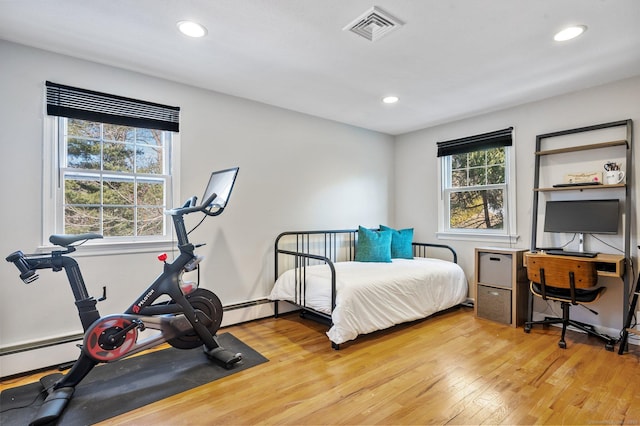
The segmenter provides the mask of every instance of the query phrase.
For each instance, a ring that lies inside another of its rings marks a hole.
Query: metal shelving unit
[[[541,193],[557,191],[604,191],[623,188],[624,193],[624,211],[625,217],[623,229],[624,255],[626,263],[631,259],[631,238],[633,165],[632,158],[633,136],[633,123],[631,119],[612,122],[544,134],[536,135],[535,169],[533,197],[531,250],[536,250],[537,246],[538,224],[538,210]],[[626,183],[611,185],[584,186],[578,187],[540,187],[541,169],[541,159],[546,156],[593,150],[621,149],[626,149],[624,169],[626,174]],[[619,127],[626,127],[626,139],[618,140],[580,144],[574,146],[555,149],[542,149],[542,143],[551,139],[564,136],[581,134]],[[626,316],[623,320],[623,324],[627,324],[629,316],[633,312],[628,312],[630,288],[633,278],[625,271],[623,278],[624,285],[623,298],[623,305]]]

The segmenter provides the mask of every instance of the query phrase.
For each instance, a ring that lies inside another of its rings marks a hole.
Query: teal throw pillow
[[[391,232],[385,231],[373,231],[360,226],[358,230],[358,239],[355,260],[361,262],[391,262],[391,243],[392,237]]]
[[[382,225],[380,225],[380,230],[391,232],[392,237],[391,244],[391,258],[413,259],[413,249],[412,245],[414,232],[413,228],[398,230]]]

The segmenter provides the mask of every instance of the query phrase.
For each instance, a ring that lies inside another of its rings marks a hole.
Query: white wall
[[[240,172],[229,206],[221,216],[210,218],[190,237],[192,241],[208,243],[197,252],[205,256],[202,272],[203,287],[212,289],[226,305],[262,298],[268,294],[273,281],[273,240],[284,230],[351,228],[389,223],[393,221],[394,155],[393,137],[378,133],[176,83],[26,47],[0,40],[0,106],[2,161],[0,172],[2,208],[0,212],[0,254],[4,257],[17,249],[32,253],[41,242],[42,160],[43,155],[44,80],[181,107],[181,201],[192,195],[201,196],[211,170],[240,166]],[[40,279],[29,285],[22,284],[14,266],[3,260],[0,266],[0,349],[82,331],[64,273],[41,271]],[[102,314],[122,312],[162,270],[153,252],[132,255],[82,256],[79,260],[90,295],[99,296],[102,284],[108,287],[108,300],[97,305]]]
[[[417,239],[431,241],[435,239],[438,228],[436,201],[440,195],[438,185],[438,161],[436,157],[436,142],[487,132],[511,126],[515,127],[514,148],[516,153],[517,217],[517,232],[519,239],[514,247],[529,248],[531,237],[531,220],[533,196],[535,137],[539,134],[631,118],[634,122],[634,132],[636,136],[634,158],[638,158],[637,150],[640,119],[640,77],[622,81],[509,109],[454,122],[402,135],[396,138],[396,221],[398,226],[415,226]],[[622,286],[618,279],[601,279],[609,288],[599,306],[600,316],[596,317],[589,315],[581,318],[602,327],[620,330],[622,326]],[[474,266],[474,247],[499,246],[501,244],[450,240],[440,241],[452,245],[458,252],[460,261],[472,285]],[[637,171],[633,169],[634,177],[632,248],[632,254],[636,256],[638,212],[635,204],[638,199],[640,182]],[[602,164],[609,158],[602,158]],[[618,247],[623,247],[619,239]]]
[[[2,149],[0,231],[0,253],[4,256],[18,249],[31,253],[40,243],[41,224],[44,80],[52,81],[181,107],[181,198],[200,194],[211,170],[239,165],[240,173],[230,205],[223,215],[209,220],[191,236],[193,241],[208,243],[198,252],[206,256],[203,266],[203,286],[214,290],[226,305],[265,297],[273,280],[272,244],[276,235],[283,230],[346,228],[384,224],[416,228],[416,241],[435,241],[437,228],[437,175],[436,142],[507,127],[514,126],[517,176],[517,247],[529,248],[535,134],[630,118],[634,119],[636,136],[640,119],[640,77],[394,137],[282,109],[31,48],[0,40],[0,116]],[[64,275],[43,271],[39,280],[27,286],[20,281],[14,266],[2,261],[0,275],[0,349],[82,331]],[[107,285],[110,299],[97,305],[102,314],[120,312],[160,271],[153,252],[132,255],[86,256],[79,258],[90,293],[98,297],[102,285]],[[599,321],[607,327],[621,328],[621,286],[612,281]],[[472,281],[474,247],[485,244],[446,240],[457,249],[461,264]],[[638,174],[634,176],[635,201],[638,197]],[[637,231],[634,225],[634,248],[637,243]]]

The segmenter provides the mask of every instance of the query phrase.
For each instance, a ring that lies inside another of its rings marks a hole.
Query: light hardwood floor
[[[475,318],[471,309],[460,308],[425,320],[398,326],[390,330],[361,337],[337,351],[331,349],[323,326],[292,314],[276,319],[271,318],[225,328],[221,331],[230,332],[268,358],[268,362],[219,380],[106,421],[102,425],[141,425],[366,424],[441,424],[464,425],[487,424],[640,424],[640,349],[632,344],[631,351],[622,355],[606,351],[600,342],[569,331],[566,350],[558,349],[559,328],[534,328],[531,333]],[[32,377],[2,381],[0,390],[36,379]]]

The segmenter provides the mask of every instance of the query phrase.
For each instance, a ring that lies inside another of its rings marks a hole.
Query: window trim
[[[44,114],[43,121],[43,157],[41,183],[42,181],[42,204],[41,243],[37,251],[49,251],[53,246],[49,241],[49,236],[57,232],[56,225],[61,219],[61,201],[58,196],[58,189],[60,174],[61,155],[59,141],[59,117]],[[109,239],[96,239],[85,242],[82,252],[86,255],[93,255],[144,252],[173,249],[175,245],[172,225],[168,224],[167,236],[153,238],[137,237],[133,238],[125,237]],[[171,195],[168,199],[168,205],[173,206],[180,205],[180,133],[172,132],[172,140],[168,148],[170,157]]]
[[[451,170],[451,155],[439,155],[441,161],[437,161],[439,194],[438,201],[438,230],[435,237],[444,240],[456,240],[515,244],[518,240],[516,221],[516,184],[515,161],[515,150],[513,145],[503,145],[505,149],[505,165],[506,175],[504,184],[482,186],[482,188],[505,186],[505,225],[503,230],[480,229],[476,230],[457,230],[448,228],[449,214],[446,198],[450,191],[444,187],[449,178],[445,174]],[[486,147],[480,146],[477,151]],[[445,162],[449,163],[447,168]]]

